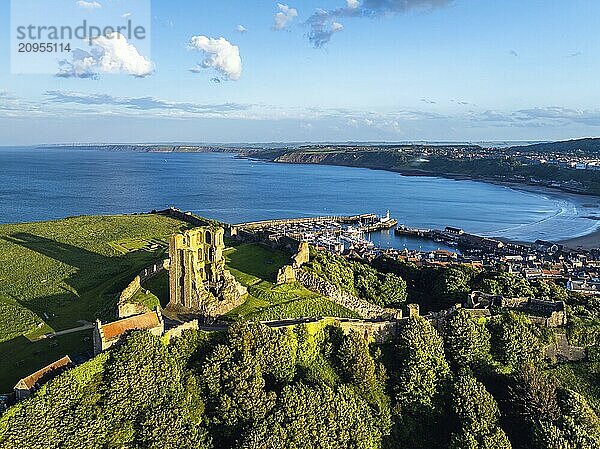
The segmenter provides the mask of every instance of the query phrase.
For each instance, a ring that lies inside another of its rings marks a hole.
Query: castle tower
[[[247,289],[236,281],[233,275],[225,269],[224,247],[224,229],[216,226],[208,226],[195,228],[173,236],[171,240],[169,249],[170,259],[169,278],[170,298],[169,306],[193,310],[203,317],[205,322],[211,322],[219,316],[226,313],[244,302]]]
[[[223,255],[224,245],[223,239],[224,229],[217,227],[199,227],[173,236],[170,243],[170,269],[169,273],[170,295],[171,304],[182,306],[189,309],[199,309],[203,300],[210,295],[210,291],[218,288],[225,264]]]

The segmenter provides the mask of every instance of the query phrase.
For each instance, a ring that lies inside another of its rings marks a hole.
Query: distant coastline
[[[365,164],[363,160],[356,163],[332,163],[330,159],[324,161],[320,154],[296,152],[291,148],[258,148],[250,145],[246,146],[239,145],[225,146],[163,145],[62,145],[39,147],[39,149],[54,149],[95,150],[117,152],[186,153],[221,153],[234,154],[241,158],[281,164],[342,166],[352,168],[365,168],[375,170],[393,172],[408,177],[422,177],[443,178],[457,180],[467,180],[503,186],[516,190],[521,190],[534,193],[549,194],[553,196],[565,196],[569,198],[579,198],[577,204],[582,205],[586,202],[596,202],[600,197],[591,194],[575,193],[562,188],[531,184],[527,182],[504,181],[486,176],[436,172],[419,169],[405,169],[397,167],[386,167],[381,165],[383,161],[377,160],[378,164]],[[595,247],[600,247],[600,230],[596,229],[585,235],[557,242],[573,248],[579,247],[589,249]]]
[[[555,195],[565,196],[569,198],[578,197],[593,201],[595,200],[600,201],[600,197],[589,193],[576,193],[560,188],[545,186],[535,185],[525,182],[521,183],[504,181],[480,176],[470,176],[459,174],[438,173],[415,170],[405,170],[390,168],[346,165],[339,165],[354,168],[364,168],[394,172],[407,177],[429,177],[482,182],[507,187],[515,190],[519,190],[536,193],[543,193]],[[553,242],[572,249],[579,249],[590,250],[596,248],[600,248],[600,222],[597,230],[592,231],[588,234],[572,238]],[[303,164],[297,162],[275,161],[270,161],[277,163],[284,163]],[[335,165],[331,164],[305,163],[309,165]]]
[[[471,180],[512,187],[523,186],[543,189],[547,191],[559,191],[571,194],[594,197],[600,199],[600,196],[593,193],[575,190],[561,186],[555,186],[532,183],[526,180],[520,181],[512,179],[507,181],[494,177],[476,174],[454,173],[442,171],[434,171],[417,168],[405,168],[386,165],[384,162],[368,163],[361,161],[350,161],[327,157],[323,157],[323,154],[301,152],[294,146],[284,147],[280,145],[270,144],[257,145],[259,144],[197,145],[175,144],[113,144],[91,145],[87,144],[75,145],[59,145],[37,146],[39,150],[56,148],[83,150],[95,150],[117,152],[123,151],[157,153],[222,153],[235,154],[243,158],[248,158],[277,163],[340,166],[388,171],[411,177],[433,177],[460,180]]]

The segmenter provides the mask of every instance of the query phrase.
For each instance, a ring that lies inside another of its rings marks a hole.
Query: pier
[[[429,229],[424,229],[412,228],[402,225],[395,228],[395,234],[401,236],[409,236],[421,238],[426,239],[432,239],[433,235],[432,236],[433,231]]]
[[[391,218],[389,210],[385,216],[379,216],[373,213],[347,216],[330,216],[308,217],[257,221],[237,224],[231,226],[231,235],[251,234],[259,235],[272,241],[283,237],[299,241],[309,242],[315,246],[324,248],[333,252],[342,253],[347,248],[371,248],[375,245],[365,238],[365,234],[382,230],[393,229],[397,224],[397,220]]]
[[[362,215],[344,216],[329,216],[307,217],[284,219],[279,219],[258,221],[242,223],[233,225],[238,228],[242,228],[249,230],[265,228],[271,226],[305,224],[323,224],[333,222],[344,224],[348,224],[359,223],[363,221],[376,221],[379,217],[375,214],[360,214]]]

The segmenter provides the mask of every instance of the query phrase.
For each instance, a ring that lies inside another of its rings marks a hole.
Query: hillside
[[[243,448],[252,449],[299,448],[364,449],[395,448],[557,448],[587,449],[600,447],[600,422],[598,414],[577,390],[587,388],[568,376],[543,371],[539,336],[529,323],[509,313],[485,324],[461,312],[450,323],[444,338],[422,317],[412,318],[404,323],[396,339],[386,346],[373,346],[359,333],[344,334],[335,322],[294,326],[279,330],[256,324],[234,324],[225,335],[189,331],[168,345],[146,332],[133,332],[124,344],[62,375],[42,388],[36,395],[11,408],[0,419],[0,448],[23,449],[44,447],[113,448]],[[585,367],[591,378],[598,375],[598,362]]]
[[[510,147],[510,150],[516,150],[523,151],[557,153],[573,153],[580,152],[585,154],[594,155],[600,154],[600,138],[585,138],[579,139],[565,141],[534,144],[532,145]]]
[[[17,380],[68,353],[74,355],[91,350],[90,331],[66,335],[51,341],[38,339],[42,334],[80,327],[80,319],[91,323],[97,318],[113,320],[117,294],[140,270],[153,262],[164,258],[167,239],[173,233],[185,227],[184,223],[158,215],[138,215],[140,216],[75,217],[57,221],[4,225],[0,226],[0,392],[10,391]],[[149,248],[156,243],[156,248]]]

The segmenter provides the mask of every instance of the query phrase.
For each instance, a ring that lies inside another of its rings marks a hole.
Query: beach
[[[572,249],[584,249],[588,250],[596,248],[600,248],[600,229],[588,235],[565,240],[558,242],[560,244]]]

